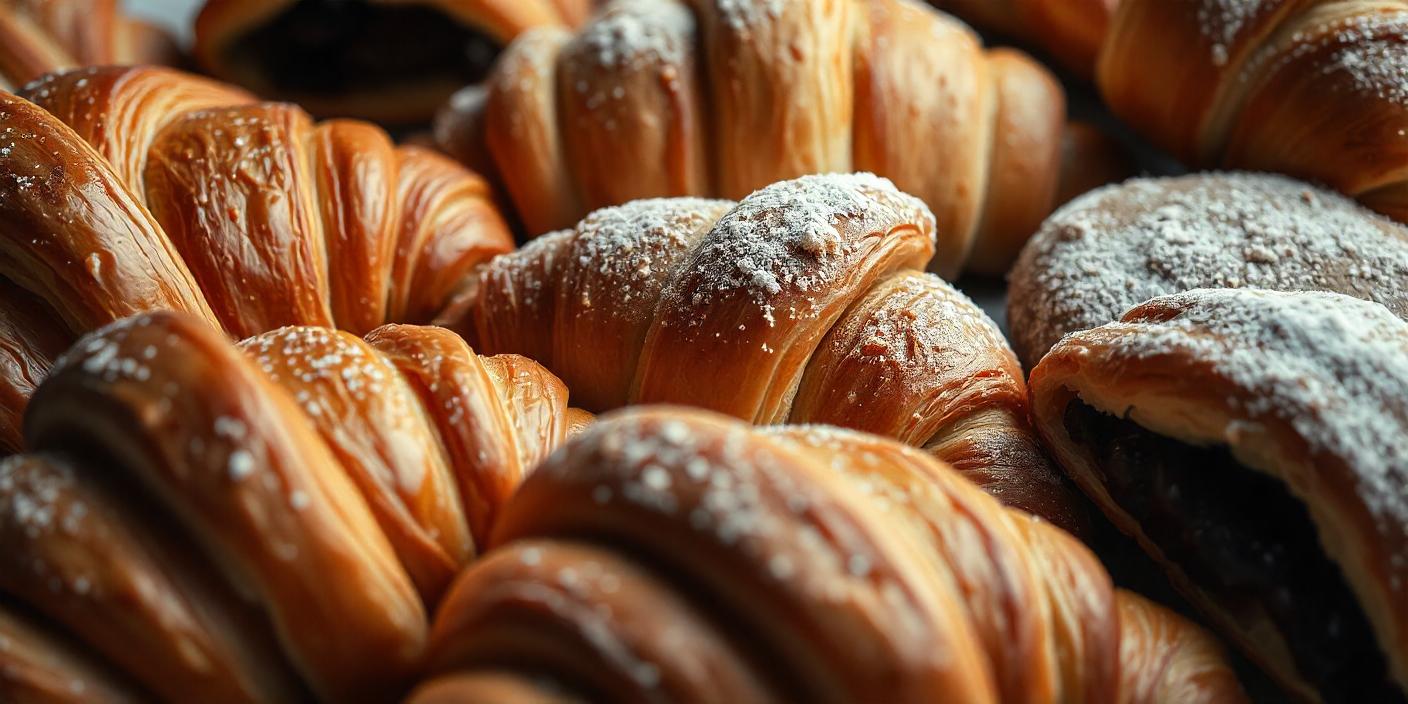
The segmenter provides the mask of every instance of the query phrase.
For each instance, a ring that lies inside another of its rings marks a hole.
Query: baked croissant
[[[1039,45],[1068,68],[1085,77],[1093,75],[1095,64],[1119,0],[929,0],[935,5],[983,27]]]
[[[1379,302],[1398,315],[1408,319],[1408,230],[1335,193],[1283,177],[1257,174],[1201,174],[1174,178],[1138,179],[1087,194],[1052,215],[1027,245],[1010,275],[1009,312],[1014,348],[1029,369],[1065,334],[1113,322],[1128,308],[1154,297],[1201,287],[1254,287],[1278,290],[1328,290]]]
[[[1070,335],[1057,344],[1033,371],[1031,381],[1039,430],[1069,472],[1121,530],[1131,534],[1167,570],[1171,580],[1214,624],[1300,698],[1330,702],[1403,702],[1408,691],[1408,324],[1379,304],[1331,293],[1201,289],[1154,299],[1129,310],[1120,321]]]
[[[538,238],[519,251],[496,258],[473,275],[464,293],[439,319],[487,354],[512,352],[538,360],[568,383],[576,402],[595,413],[637,403],[674,403],[710,409],[756,423],[826,423],[872,432],[926,448],[1005,500],[1078,532],[1084,515],[1048,464],[1030,430],[1022,372],[996,325],[971,301],[937,277],[921,272],[934,250],[935,222],[927,207],[883,178],[859,174],[810,176],[767,186],[737,203],[689,198],[644,200],[593,212],[574,228]]]
[[[609,5],[575,34],[557,27],[527,31],[506,50],[490,77],[486,99],[451,101],[437,129],[442,146],[463,153],[464,132],[478,129],[527,230],[532,236],[570,226],[592,210],[636,199],[663,196],[715,196],[737,199],[770,183],[811,173],[872,171],[893,179],[901,188],[922,198],[936,214],[940,238],[932,269],[952,279],[962,269],[1002,274],[1022,243],[1052,208],[1059,173],[1065,97],[1055,78],[1027,56],[1007,49],[984,50],[975,34],[958,21],[909,0],[709,0],[687,4],[679,0],[620,0]]]
[[[434,676],[409,699],[416,704],[471,701],[810,702],[1161,702],[1243,702],[1245,698],[1211,637],[1170,612],[1115,589],[1094,556],[1078,542],[1045,522],[1004,507],[938,461],[893,441],[818,426],[753,430],[739,421],[699,411],[658,408],[627,411],[602,420],[539,467],[505,508],[493,534],[494,549],[459,577],[433,622],[427,667]]]
[[[540,25],[577,25],[584,19],[593,0],[207,0],[195,22],[195,54],[209,72],[265,96],[297,102],[318,115],[352,116],[392,123],[424,123],[457,87],[481,81],[504,46],[523,30]]]
[[[178,52],[170,37],[151,25],[131,17],[120,9],[118,0],[0,0],[0,90],[14,90],[48,73],[89,65],[128,64],[170,64],[178,61]]]
[[[15,657],[39,684],[76,678],[88,687],[140,692],[169,701],[256,702],[302,701],[310,692],[330,701],[383,700],[397,693],[420,662],[428,614],[453,576],[483,548],[496,515],[526,473],[568,435],[567,390],[553,375],[524,357],[478,357],[454,334],[440,328],[388,324],[362,338],[324,328],[289,326],[244,341],[242,354],[211,326],[184,314],[157,312],[120,321],[84,339],[59,362],[28,409],[25,437],[33,454],[13,456],[0,465],[0,594],[0,643],[8,636],[7,621],[41,616],[126,673],[123,681],[106,677],[70,646],[13,655],[0,647],[0,696],[9,685]]]
[[[1408,30],[1408,9],[1402,2],[1379,0],[1126,0],[1120,3],[1099,60],[1098,81],[1110,109],[1147,137],[1189,163],[1200,166],[1277,171],[1328,185],[1399,221],[1408,218],[1408,89],[1408,56],[1403,39]]]
[[[284,325],[336,326],[361,334],[387,321],[423,322],[446,303],[468,271],[494,255],[512,249],[512,240],[481,179],[428,149],[393,146],[384,132],[368,124],[349,121],[312,122],[302,110],[286,104],[258,103],[241,91],[166,68],[93,68],[49,76],[27,87],[20,97],[0,93],[0,275],[7,280],[0,303],[0,386],[8,407],[0,417],[0,446],[17,449],[19,410],[54,355],[78,335],[137,312],[166,308],[193,313],[240,339]]]

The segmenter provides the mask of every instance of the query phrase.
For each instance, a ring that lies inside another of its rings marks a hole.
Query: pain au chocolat
[[[1121,529],[1134,536],[1182,592],[1223,632],[1300,698],[1330,702],[1403,702],[1408,691],[1408,324],[1382,305],[1338,294],[1237,289],[1201,289],[1158,297],[1128,310],[1120,320],[1069,335],[1057,343],[1031,373],[1037,427],[1062,466]]]
[[[320,116],[348,116],[400,124],[424,123],[451,93],[467,83],[480,83],[505,45],[526,29],[546,25],[571,26],[583,21],[593,0],[207,0],[196,19],[194,54],[208,71],[268,98],[295,101]]]

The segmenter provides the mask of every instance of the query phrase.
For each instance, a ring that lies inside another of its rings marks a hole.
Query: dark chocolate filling
[[[1307,508],[1277,479],[1241,465],[1226,446],[1197,447],[1151,432],[1131,421],[1103,413],[1076,399],[1065,410],[1064,424],[1072,440],[1090,451],[1110,497],[1140,524],[1147,537],[1201,589],[1234,613],[1259,602],[1288,644],[1301,676],[1319,691],[1326,702],[1408,702],[1388,676],[1386,662],[1363,611],[1338,566],[1323,551]]]
[[[448,80],[460,84],[478,83],[485,77],[503,47],[485,33],[465,26],[445,13],[423,5],[371,3],[360,0],[300,0],[285,11],[249,32],[230,48],[232,62],[252,65],[274,91],[331,96],[346,92],[363,92],[402,83]]]

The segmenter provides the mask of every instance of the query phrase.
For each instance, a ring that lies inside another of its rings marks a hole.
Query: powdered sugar
[[[1408,11],[1389,14],[1364,14],[1337,23],[1317,42],[1304,41],[1298,45],[1295,54],[1314,50],[1317,43],[1336,46],[1323,65],[1322,72],[1329,75],[1341,74],[1348,77],[1354,89],[1408,109],[1408,41],[1403,37],[1408,28]]]
[[[691,46],[694,32],[693,14],[681,3],[653,0],[617,0],[583,28],[574,41],[590,49],[590,55],[599,66],[607,69],[618,70],[624,67],[637,68],[648,63],[668,65],[680,65],[684,59],[684,51]]]
[[[1167,179],[1139,179],[1086,194],[1054,214],[1025,249],[1012,275],[1010,314],[1017,352],[1031,366],[1064,334],[1110,322],[1130,306],[1157,296],[1202,287],[1254,287],[1278,290],[1330,290],[1378,301],[1399,315],[1408,315],[1408,230],[1361,207],[1342,196],[1280,176],[1245,174],[1209,174]]]
[[[652,314],[662,287],[688,250],[693,235],[705,229],[731,204],[727,201],[678,198],[639,200],[594,211],[578,224],[572,249],[577,269],[592,271],[597,282],[609,285],[612,302],[622,304],[613,313],[633,319],[642,319]],[[579,285],[573,289],[579,304],[586,308],[592,307],[593,288]]]
[[[816,292],[845,273],[860,236],[844,236],[839,227],[850,220],[849,229],[868,234],[869,225],[907,220],[925,225],[932,238],[933,216],[921,202],[898,191],[888,179],[862,173],[806,176],[773,184],[751,194],[721,218],[693,256],[692,270],[704,284],[688,291],[676,291],[676,295],[687,295],[691,306],[702,307],[727,298],[742,297],[765,309],[765,316],[771,320],[771,299],[785,292]],[[788,311],[792,315],[807,315],[808,311]]]
[[[1218,66],[1224,65],[1228,62],[1230,52],[1240,34],[1265,4],[1257,0],[1203,0],[1198,5],[1197,18],[1200,32],[1211,44],[1211,57],[1214,64]]]

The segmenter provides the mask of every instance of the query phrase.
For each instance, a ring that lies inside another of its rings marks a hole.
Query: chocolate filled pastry
[[[430,677],[410,702],[495,701],[786,702],[933,702],[936,695],[957,702],[1238,702],[1246,700],[1213,639],[1170,612],[1114,588],[1095,557],[1070,536],[1017,510],[1007,509],[925,453],[873,436],[815,426],[753,430],[739,421],[699,411],[660,408],[629,410],[601,420],[530,475],[501,516],[491,553],[460,576],[433,622],[427,661]]]
[[[156,312],[122,320],[87,336],[61,359],[30,405],[25,421],[27,453],[0,462],[0,645],[0,689],[0,700],[15,692],[57,690],[83,702],[107,692],[140,693],[136,700],[239,702],[390,701],[413,676],[421,657],[430,613],[455,575],[486,548],[491,525],[524,476],[570,432],[566,387],[548,372],[524,357],[479,357],[454,334],[436,327],[387,325],[362,338],[326,328],[290,326],[256,336],[235,347],[216,329],[187,314]]]
[[[0,275],[6,280],[0,312],[1,385],[8,409],[0,417],[0,447],[17,449],[22,405],[57,353],[79,335],[129,315],[159,309],[187,311],[241,339],[284,325],[336,326],[360,334],[387,322],[426,322],[452,295],[468,271],[513,244],[483,180],[442,156],[423,148],[394,146],[385,132],[367,123],[341,120],[316,123],[294,105],[258,102],[238,89],[168,69],[107,67],[53,74],[28,86],[19,97],[0,93]]]
[[[459,332],[483,353],[520,353],[541,362],[567,382],[579,404],[596,413],[640,402],[681,404],[714,410],[756,423],[828,423],[888,436],[928,449],[1005,500],[1079,532],[1083,514],[1033,439],[1021,369],[995,324],[963,294],[922,268],[934,253],[935,220],[924,204],[880,177],[860,174],[809,176],[768,186],[737,202],[685,198],[644,200],[594,211],[573,228],[544,236],[480,269],[438,322]]]
[[[508,48],[490,76],[481,100],[478,88],[449,104],[436,122],[440,145],[474,164],[487,153],[531,236],[570,227],[593,209],[648,197],[702,196],[738,199],[773,182],[816,173],[867,171],[883,175],[926,202],[936,215],[940,237],[931,270],[953,279],[961,271],[1002,274],[1022,244],[1052,209],[1061,169],[1066,97],[1054,76],[1027,56],[1011,49],[985,50],[970,28],[944,14],[909,0],[707,0],[619,0],[608,5],[577,32],[545,27],[524,34]]]
[[[498,55],[513,38],[528,28],[543,25],[576,25],[588,12],[592,0],[208,0],[196,20],[195,53],[206,69],[217,76],[243,86],[264,97],[294,101],[321,116],[349,116],[401,124],[424,123],[456,88],[483,80]]]
[[[0,0],[0,90],[14,91],[47,73],[94,65],[125,64],[175,64],[182,60],[172,39],[154,26],[131,17],[120,8],[119,0]]]
[[[1114,113],[1148,138],[1192,166],[1281,172],[1330,186],[1399,221],[1408,221],[1408,84],[1408,6],[1393,0],[1120,0],[1102,49],[1097,72],[1101,93]]]
[[[1408,324],[1379,304],[1327,292],[1277,292],[1254,289],[1200,289],[1153,299],[1129,310],[1121,320],[1067,336],[1046,355],[1030,376],[1038,429],[1063,466],[1120,529],[1134,536],[1184,594],[1221,631],[1298,697],[1324,702],[1404,702],[1408,683]]]
[[[1283,177],[1259,174],[1200,174],[1173,178],[1137,179],[1081,196],[1049,218],[1023,251],[1011,273],[1008,311],[1015,351],[1029,369],[1065,334],[1115,321],[1126,309],[1154,297],[1202,287],[1253,287],[1280,290],[1324,290],[1379,302],[1401,317],[1408,317],[1408,229],[1335,193]]]

